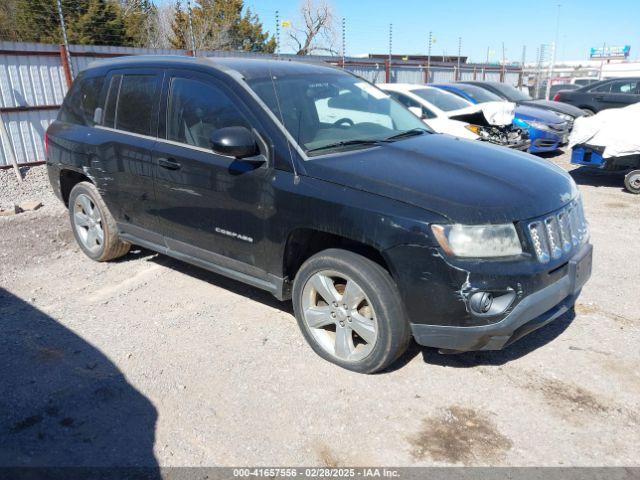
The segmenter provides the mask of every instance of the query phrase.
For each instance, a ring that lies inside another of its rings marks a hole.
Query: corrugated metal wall
[[[59,46],[24,42],[0,42],[0,113],[8,133],[8,138],[0,136],[0,167],[10,164],[9,151],[14,150],[18,164],[25,164],[44,161],[43,135],[47,127],[55,118],[57,114],[55,107],[61,104],[68,89]],[[149,54],[185,55],[189,52],[184,50],[99,46],[71,45],[71,69],[76,75],[94,61],[113,56]],[[345,69],[374,83],[382,83],[386,81],[385,63],[370,59],[346,58]],[[425,66],[411,61],[400,65],[393,63],[390,72],[390,82],[423,84],[425,76]],[[455,71],[451,66],[431,65],[429,82],[449,82],[455,80]],[[325,61],[334,65],[339,65],[339,58],[327,56],[301,57],[294,55],[282,55],[279,57],[314,62]],[[197,55],[216,57],[239,56],[238,52],[201,51]],[[519,72],[507,71],[505,77],[507,83],[517,84]],[[500,72],[496,70],[487,71],[487,80],[500,81]],[[245,57],[272,58],[276,55],[254,53],[241,53]],[[462,69],[461,79],[473,79],[473,70]],[[478,79],[482,79],[481,68],[477,67]]]

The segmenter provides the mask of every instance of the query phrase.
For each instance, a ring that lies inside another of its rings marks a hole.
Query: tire
[[[583,110],[586,116],[592,116],[596,114],[597,113],[593,110],[589,108],[584,108],[580,109]]]
[[[74,186],[70,193],[68,207],[72,230],[75,238],[82,251],[91,259],[102,262],[112,260],[123,256],[128,253],[131,245],[119,239],[115,221],[108,209],[97,189],[91,182],[80,182]]]
[[[630,192],[634,194],[640,194],[640,170],[635,170],[630,172],[625,176],[624,183],[626,189]]]
[[[314,351],[323,358],[346,369],[361,373],[375,373],[389,366],[406,351],[411,339],[411,334],[397,286],[387,271],[376,263],[362,256],[349,251],[337,249],[327,249],[311,257],[301,266],[294,280],[292,296],[295,315],[300,328],[306,340]]]

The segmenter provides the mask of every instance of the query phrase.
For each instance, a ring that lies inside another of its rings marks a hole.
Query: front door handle
[[[172,158],[166,159],[168,158],[161,158],[159,159],[158,160],[158,165],[163,168],[170,170],[178,170],[181,168],[181,164],[176,161],[176,160]]]

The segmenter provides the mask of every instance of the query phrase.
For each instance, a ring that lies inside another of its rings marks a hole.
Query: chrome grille
[[[585,219],[581,200],[573,202],[566,207],[543,218],[528,222],[529,235],[538,261],[546,263],[553,259],[558,259],[585,243],[588,239],[588,225]]]

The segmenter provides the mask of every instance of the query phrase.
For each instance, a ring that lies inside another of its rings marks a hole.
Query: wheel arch
[[[85,181],[90,183],[95,184],[87,175],[81,172],[67,168],[63,168],[60,172],[60,190],[63,202],[64,202],[65,206],[68,206],[69,197],[72,189],[76,185],[81,182]]]
[[[282,262],[283,276],[287,281],[291,282],[303,263],[309,258],[319,252],[331,248],[338,248],[356,253],[375,262],[387,271],[393,278],[394,274],[388,260],[382,250],[371,244],[345,236],[312,228],[298,228],[291,231],[287,237],[284,248]]]

